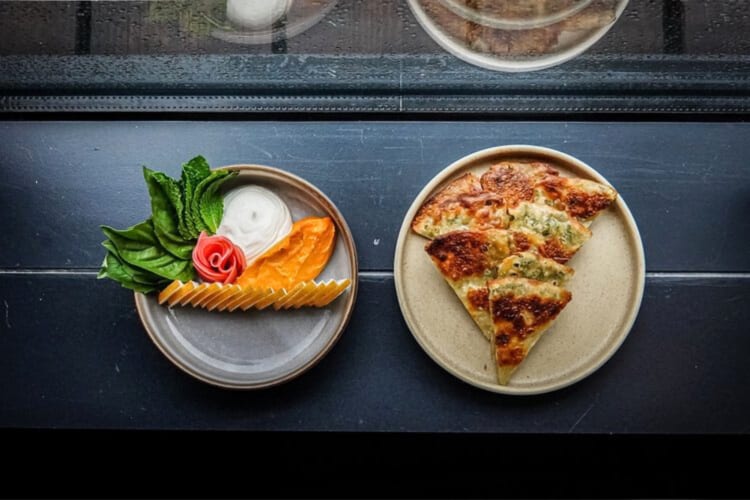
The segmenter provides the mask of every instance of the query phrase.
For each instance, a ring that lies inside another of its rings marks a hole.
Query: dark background
[[[326,20],[287,42],[258,47],[236,46],[210,37],[190,20],[190,2],[0,2],[0,222],[5,234],[0,252],[0,429],[3,454],[2,493],[26,496],[233,496],[626,497],[747,497],[746,462],[750,424],[749,368],[750,222],[749,38],[746,34],[750,3],[737,1],[634,1],[603,41],[572,62],[540,73],[511,75],[479,70],[444,53],[419,27],[402,1],[342,0]],[[396,232],[407,206],[428,179],[455,159],[480,148],[516,142],[555,147],[587,161],[613,182],[631,207],[643,236],[649,274],[641,315],[621,350],[600,371],[573,387],[537,398],[502,397],[470,388],[441,370],[422,353],[403,324],[393,291],[391,267]],[[142,163],[175,174],[180,163],[195,154],[205,154],[214,165],[253,161],[285,168],[312,181],[332,197],[352,225],[362,265],[362,290],[351,326],[322,364],[291,384],[261,393],[231,394],[191,380],[162,357],[145,336],[128,293],[93,278],[101,257],[97,225],[105,221],[122,226],[142,218],[147,197],[137,173]],[[361,180],[348,190],[341,185],[349,176]]]

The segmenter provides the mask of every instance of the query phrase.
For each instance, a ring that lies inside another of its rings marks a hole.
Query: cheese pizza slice
[[[543,280],[562,285],[573,275],[573,270],[550,259],[544,258],[533,252],[512,253],[514,244],[513,234],[505,230],[490,230],[486,231],[456,231],[439,236],[426,245],[425,249],[435,265],[461,301],[486,338],[491,339],[494,330],[489,308],[489,293],[487,282],[500,276],[518,276]]]
[[[591,231],[574,217],[565,212],[546,205],[523,201],[509,210],[510,218],[510,229],[514,234],[515,247],[517,251],[523,251],[534,248],[540,255],[564,264],[570,259],[591,236]]]
[[[492,354],[496,364],[498,382],[502,385],[506,385],[514,372],[527,357],[534,346],[571,299],[571,293],[561,287],[548,283],[521,277],[505,277],[488,282],[489,296],[489,306],[493,324],[493,332],[491,342]]]
[[[544,258],[533,252],[522,252],[511,255],[503,260],[497,268],[497,277],[521,277],[549,283],[556,286],[565,286],[574,273],[573,269],[548,258]]]
[[[581,221],[586,222],[593,220],[596,216],[611,205],[617,197],[617,192],[610,186],[586,179],[555,176],[550,176],[536,186],[537,200],[566,212]]]
[[[588,179],[563,177],[550,163],[532,160],[507,160],[494,165],[482,175],[480,181],[483,191],[493,192],[502,198],[509,210],[524,202],[544,204],[565,212],[583,222],[591,221],[603,210],[607,208],[617,198],[617,192],[609,186]]]
[[[425,249],[435,265],[459,298],[484,335],[489,339],[492,332],[492,322],[489,314],[487,281],[496,277],[497,267],[511,252],[511,240],[507,231],[501,230],[490,230],[488,231],[455,231],[437,237],[427,244]]]
[[[425,202],[420,208],[412,222],[412,229],[417,233],[428,238],[433,238],[439,235],[452,231],[464,229],[498,229],[507,228],[509,221],[509,216],[502,198],[496,194],[483,191],[479,178],[470,172],[456,179]]]

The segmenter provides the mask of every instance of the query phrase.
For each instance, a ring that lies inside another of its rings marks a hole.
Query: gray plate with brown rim
[[[252,165],[234,165],[222,168],[239,170],[239,175],[225,184],[224,193],[241,186],[253,184],[269,188],[286,202],[295,221],[306,216],[329,216],[336,226],[336,244],[328,264],[316,280],[350,279],[352,284],[341,296],[324,308],[302,308],[295,310],[276,310],[220,312],[184,307],[169,308],[158,304],[156,297],[135,293],[135,303],[142,322],[151,339],[166,357],[185,372],[205,382],[226,388],[253,389],[275,385],[295,378],[313,366],[327,354],[342,334],[350,318],[357,293],[358,262],[352,234],[344,218],[332,202],[316,187],[300,178],[276,168]]]

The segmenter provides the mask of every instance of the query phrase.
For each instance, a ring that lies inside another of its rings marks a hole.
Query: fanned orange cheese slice
[[[233,311],[241,307],[241,306],[249,301],[258,300],[264,296],[262,289],[244,288],[241,293],[233,295],[231,300],[225,304],[221,310]]]
[[[167,302],[172,295],[184,285],[184,283],[178,280],[174,280],[173,282],[168,285],[165,289],[161,291],[158,297],[158,303],[163,304]]]
[[[270,289],[263,298],[254,305],[255,309],[262,310],[268,307],[281,298],[286,294],[286,290],[282,288],[277,290]]]
[[[352,284],[349,279],[316,283],[312,281],[301,282],[291,290],[266,288],[246,287],[235,284],[203,283],[174,281],[161,292],[158,299],[160,304],[199,307],[212,311],[226,311],[247,310],[251,308],[262,310],[272,306],[275,310],[305,307],[323,307],[331,303]]]
[[[209,287],[209,283],[201,283],[197,285],[191,290],[187,293],[178,301],[179,305],[183,306],[187,304],[192,302],[192,301]]]
[[[223,284],[221,283],[211,283],[204,289],[199,293],[191,298],[189,302],[193,307],[199,307],[206,301],[210,299],[212,295],[216,294],[222,288]]]
[[[173,306],[180,303],[181,300],[186,296],[188,296],[197,285],[194,281],[188,281],[185,285],[181,287],[172,294],[171,294],[167,300],[168,306]]]
[[[242,291],[242,287],[230,285],[226,285],[219,290],[218,290],[216,294],[209,298],[203,305],[204,308],[210,311],[217,309],[220,304],[222,304]]]
[[[304,282],[299,283],[291,290],[284,296],[278,300],[273,304],[274,309],[277,310],[284,308],[296,297],[300,295],[300,294],[305,288],[306,283]]]
[[[304,288],[301,293],[296,296],[293,301],[287,303],[286,308],[292,308],[297,309],[304,306],[309,305],[310,300],[315,294],[319,292],[321,287],[323,284],[310,281],[305,284]]]
[[[333,286],[329,289],[327,293],[323,294],[314,301],[312,305],[316,307],[322,307],[333,301],[336,298],[349,286],[349,283],[345,283],[333,282]]]

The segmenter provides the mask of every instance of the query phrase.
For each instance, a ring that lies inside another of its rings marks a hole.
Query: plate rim
[[[394,282],[398,303],[404,320],[412,336],[425,353],[439,366],[455,377],[475,387],[499,394],[527,396],[548,393],[570,386],[588,377],[597,371],[618,351],[628,336],[639,314],[645,289],[646,265],[642,239],[635,220],[626,202],[619,193],[615,203],[622,212],[627,229],[634,241],[637,268],[636,293],[632,307],[629,311],[618,338],[593,364],[571,379],[565,379],[561,382],[544,385],[538,388],[522,388],[482,382],[466,376],[444,362],[423,343],[416,331],[416,327],[407,307],[401,272],[403,264],[403,253],[406,237],[411,234],[411,221],[427,197],[459,170],[481,159],[499,156],[529,155],[549,158],[584,171],[594,179],[607,185],[613,186],[604,176],[583,161],[566,153],[547,147],[519,144],[486,148],[460,158],[438,172],[419,192],[407,210],[398,234],[394,258]]]
[[[316,196],[332,214],[351,256],[349,264],[352,275],[350,291],[348,295],[345,311],[334,334],[318,353],[310,360],[291,372],[279,377],[258,383],[232,383],[205,375],[179,359],[164,346],[145,317],[146,302],[147,298],[145,294],[134,292],[136,309],[140,320],[149,337],[163,355],[174,365],[182,371],[203,382],[218,387],[240,391],[262,389],[283,384],[297,378],[318,364],[332,349],[339,340],[346,329],[351,319],[356,301],[359,282],[359,268],[357,251],[353,236],[348,224],[337,206],[318,188],[308,181],[296,175],[281,169],[264,165],[252,164],[233,164],[214,168],[211,170],[231,170],[257,172],[272,176],[279,176]]]
[[[541,18],[537,18],[536,21],[526,24],[522,21],[503,20],[493,17],[488,17],[481,19],[481,14],[475,10],[459,3],[455,0],[446,0],[445,3],[453,12],[468,20],[491,28],[511,31],[514,30],[522,30],[540,28],[548,26],[564,20],[568,17],[576,14],[590,5],[594,0],[581,0],[580,4],[556,14]]]
[[[439,45],[445,50],[454,56],[466,62],[485,69],[513,73],[538,71],[551,68],[567,62],[581,55],[602,39],[620,19],[630,0],[619,0],[614,21],[592,31],[590,36],[581,43],[557,54],[526,61],[501,60],[486,54],[481,54],[464,47],[454,40],[437,25],[419,4],[419,0],[407,0],[411,11],[424,31]]]

